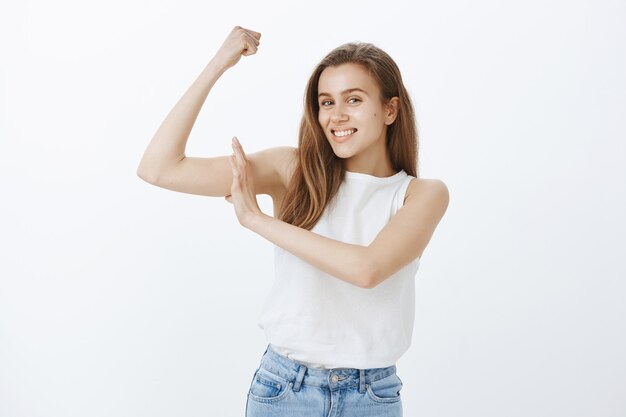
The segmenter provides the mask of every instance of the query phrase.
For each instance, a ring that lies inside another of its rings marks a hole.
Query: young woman
[[[369,43],[348,43],[335,48],[316,67],[306,86],[304,115],[300,126],[298,147],[280,146],[247,155],[236,137],[232,140],[233,155],[205,158],[185,156],[186,141],[202,105],[216,80],[242,57],[256,54],[262,34],[236,25],[208,65],[167,116],[147,148],[136,173],[150,184],[181,192],[223,197],[233,205],[240,224],[275,244],[276,277],[257,323],[269,342],[251,381],[246,407],[246,416],[402,416],[401,382],[394,365],[410,345],[414,319],[415,276],[423,252],[450,202],[447,187],[441,180],[417,178],[418,140],[413,107],[395,62],[385,52]],[[264,214],[257,205],[256,194],[269,194],[273,200],[275,217]]]

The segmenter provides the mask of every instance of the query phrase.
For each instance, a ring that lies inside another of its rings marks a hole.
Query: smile
[[[351,138],[353,134],[358,130],[356,129],[350,129],[346,130],[336,131],[331,131],[333,136],[333,139],[338,142],[344,142],[350,138]]]
[[[336,130],[332,132],[337,136],[343,136],[351,134],[355,132],[357,130],[355,129],[350,129],[346,130],[342,130],[340,131]]]

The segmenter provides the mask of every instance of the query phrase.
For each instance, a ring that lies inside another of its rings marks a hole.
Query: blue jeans
[[[402,405],[400,393],[403,383],[397,375],[395,365],[384,368],[371,368],[367,369],[345,368],[319,369],[309,368],[278,353],[269,344],[261,359],[260,365],[254,373],[247,396],[246,417],[402,417]]]

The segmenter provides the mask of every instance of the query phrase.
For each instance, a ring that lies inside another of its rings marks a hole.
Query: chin
[[[346,152],[339,152],[336,150],[334,150],[335,155],[338,157],[342,159],[346,159],[351,157],[352,155],[353,157],[352,153]]]
[[[345,150],[343,151],[339,149],[338,149],[331,143],[330,142],[330,147],[335,155],[336,156],[340,158],[346,158],[349,156],[350,156]]]

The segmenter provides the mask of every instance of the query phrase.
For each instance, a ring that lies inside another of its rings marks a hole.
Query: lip
[[[339,129],[342,130],[354,130],[354,132],[352,134],[340,137],[336,136],[334,133],[335,129],[331,130],[331,134],[334,141],[340,143],[346,142],[348,140],[359,130],[352,128],[350,129]]]
[[[352,127],[341,127],[339,128],[331,128],[331,133],[337,131],[353,130],[357,131],[357,129]]]

